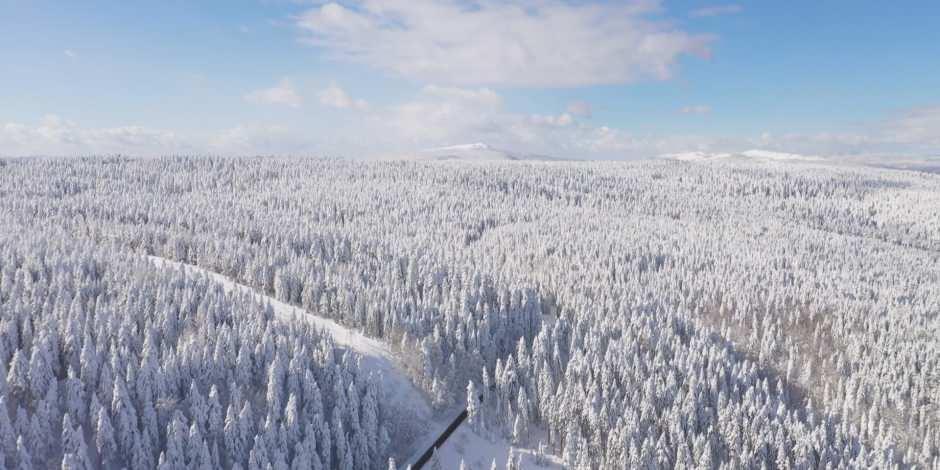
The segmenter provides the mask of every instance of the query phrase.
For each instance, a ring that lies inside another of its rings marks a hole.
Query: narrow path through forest
[[[434,454],[435,450],[440,449],[446,441],[468,416],[468,410],[464,408],[458,415],[437,438],[426,451],[417,458],[410,466],[414,470],[421,470],[426,463],[431,459]]]
[[[367,337],[357,331],[339,324],[335,321],[317,316],[301,308],[287,304],[269,296],[258,293],[255,289],[237,282],[225,276],[200,267],[182,263],[155,256],[146,257],[157,266],[185,270],[189,273],[203,275],[220,284],[226,292],[234,291],[252,296],[261,302],[270,304],[276,317],[283,321],[290,321],[295,318],[309,323],[324,331],[329,332],[337,346],[357,353],[360,357],[360,367],[363,372],[376,374],[383,386],[383,392],[388,403],[402,409],[413,411],[417,419],[429,421],[432,417],[432,411],[424,396],[413,384],[385,342]]]
[[[366,373],[375,373],[382,384],[386,403],[413,417],[417,424],[426,427],[426,433],[407,447],[398,450],[410,456],[407,461],[411,463],[413,470],[418,470],[429,461],[436,447],[439,451],[439,455],[445,468],[456,468],[461,459],[474,457],[482,465],[494,460],[502,466],[512,446],[501,439],[484,439],[465,427],[459,427],[467,417],[467,412],[464,408],[455,419],[442,421],[440,416],[435,416],[424,395],[415,387],[399,362],[386,343],[366,336],[356,330],[343,326],[332,320],[317,316],[305,310],[260,293],[253,288],[239,283],[221,274],[200,267],[155,256],[147,256],[148,260],[158,267],[183,270],[192,275],[202,275],[217,283],[226,291],[252,296],[258,302],[270,304],[276,318],[283,321],[301,320],[309,323],[324,331],[329,332],[337,346],[356,353],[360,358],[360,369]],[[445,442],[459,437],[460,443],[450,444],[446,450],[442,448]],[[472,455],[464,455],[463,447],[475,449]],[[553,462],[549,467],[558,468],[557,462]],[[423,447],[432,441],[430,447]]]

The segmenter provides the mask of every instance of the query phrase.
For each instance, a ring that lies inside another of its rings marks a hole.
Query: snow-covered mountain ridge
[[[725,160],[736,159],[744,160],[783,161],[804,161],[819,162],[826,161],[824,157],[755,149],[738,153],[694,151],[664,154],[658,158],[685,161],[694,161],[698,162],[705,161]]]
[[[434,161],[458,161],[485,162],[496,161],[563,161],[567,159],[532,153],[518,152],[495,147],[483,142],[471,143],[429,148],[410,154],[396,156],[392,159],[401,160]]]

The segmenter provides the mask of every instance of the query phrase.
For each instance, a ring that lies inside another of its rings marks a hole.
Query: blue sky
[[[873,1],[722,2],[650,0],[612,2],[549,0],[478,1],[450,0],[353,0],[334,3],[281,0],[203,1],[170,0],[158,2],[0,0],[0,155],[118,153],[311,154],[371,158],[412,153],[425,148],[481,141],[514,150],[583,158],[639,158],[680,151],[740,151],[755,148],[810,154],[936,155],[940,149],[940,2],[911,1],[899,6]]]

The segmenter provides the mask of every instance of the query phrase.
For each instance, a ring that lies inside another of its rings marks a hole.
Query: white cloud
[[[151,157],[178,154],[214,154],[237,155],[280,154],[312,154],[321,147],[306,134],[285,126],[273,124],[244,124],[219,131],[196,135],[192,134],[184,135],[172,131],[135,126],[123,126],[98,128],[86,127],[54,115],[46,115],[36,125],[12,122],[0,123],[0,156],[61,156],[122,154],[134,156]]]
[[[426,94],[446,99],[463,101],[478,104],[489,107],[496,107],[501,106],[503,102],[501,97],[494,91],[488,88],[470,89],[455,87],[443,87],[434,85],[430,85],[423,88],[422,92]]]
[[[739,13],[744,10],[740,5],[734,4],[725,4],[723,5],[715,5],[703,7],[690,12],[690,16],[696,18],[720,16]]]
[[[539,125],[544,125],[560,127],[565,127],[574,124],[575,120],[573,116],[567,112],[557,115],[540,115],[536,114],[529,117],[530,121],[534,124]]]
[[[216,153],[228,155],[291,155],[314,154],[317,147],[316,143],[302,133],[285,126],[274,124],[242,124],[222,131],[210,136],[205,147],[210,153]]]
[[[585,101],[575,101],[570,103],[567,108],[567,112],[575,116],[589,118],[591,117],[593,112],[591,104]]]
[[[484,142],[497,148],[563,157],[588,158],[632,158],[655,155],[663,151],[684,149],[691,139],[683,139],[633,136],[625,131],[604,127],[595,127],[582,122],[572,109],[584,114],[588,111],[578,105],[557,114],[520,114],[505,109],[501,97],[491,90],[431,87],[426,87],[416,100],[376,114],[369,134],[383,141],[383,150],[395,152],[477,142]]]
[[[365,100],[352,98],[341,88],[334,84],[318,93],[318,97],[321,104],[325,106],[341,109],[353,109],[363,111],[368,109],[369,105]]]
[[[683,114],[702,115],[707,114],[711,112],[711,108],[709,106],[701,105],[696,105],[694,106],[690,106],[682,107],[679,111]]]
[[[424,148],[461,143],[472,136],[477,140],[489,140],[505,132],[503,100],[497,93],[487,88],[471,89],[431,85],[423,88],[420,93],[414,100],[391,107],[376,114],[376,125],[380,128],[377,133],[385,136],[399,144],[404,144],[406,149],[413,147]]]
[[[76,155],[125,153],[145,156],[170,153],[188,152],[192,149],[183,139],[174,132],[137,126],[127,126],[100,128],[85,128],[55,115],[46,115],[35,125],[10,122],[0,124],[0,153],[13,156],[36,155]]]
[[[812,134],[799,134],[795,133],[775,134],[767,133],[751,141],[768,149],[796,153],[826,155],[844,155],[917,156],[940,155],[940,106],[931,106],[911,109],[879,122],[875,122],[842,132],[823,132]]]
[[[842,132],[806,134],[767,133],[749,136],[667,135],[632,132],[628,129],[591,124],[567,110],[552,114],[523,114],[507,110],[498,94],[492,90],[445,87],[426,87],[411,101],[400,105],[371,109],[369,113],[341,113],[342,124],[315,132],[296,123],[290,126],[273,123],[249,123],[218,131],[196,135],[139,126],[86,127],[50,114],[36,123],[0,122],[0,155],[82,155],[119,153],[142,156],[177,154],[205,154],[248,155],[265,154],[296,155],[332,155],[359,158],[474,142],[483,142],[500,149],[562,157],[622,159],[651,157],[663,154],[683,152],[741,152],[753,149],[808,155],[870,156],[885,159],[910,156],[940,155],[940,106],[913,109],[885,120]]]
[[[245,95],[245,100],[255,104],[282,105],[297,108],[301,106],[302,102],[302,98],[294,89],[289,79],[285,78],[273,87],[254,91]]]
[[[691,148],[699,149],[704,148],[712,148],[716,143],[714,139],[702,136],[688,135],[676,135],[670,136],[633,134],[625,130],[603,126],[585,129],[576,141],[576,147],[582,149],[587,155],[603,158],[649,158],[660,154],[680,151]]]
[[[931,146],[940,147],[940,106],[916,108],[890,120],[885,125],[887,135],[900,142],[907,143],[918,143]]]
[[[70,49],[66,49],[62,52],[71,59],[76,59],[79,55],[72,50]]]
[[[306,41],[331,53],[334,57],[361,63],[406,77],[428,82],[452,85],[494,85],[559,87],[623,83],[647,79],[669,79],[680,57],[689,54],[707,55],[711,36],[685,32],[669,22],[652,19],[660,10],[658,0],[600,3],[570,2],[563,0],[524,0],[465,2],[458,0],[347,0],[340,3],[327,3],[307,11],[297,18],[297,24],[306,34]]]
[[[436,93],[426,89],[416,100],[376,114],[370,134],[382,140],[383,145],[398,150],[438,147],[471,142],[484,142],[498,148],[564,157],[587,158],[643,158],[668,153],[691,151],[716,152],[741,152],[754,149],[810,155],[917,155],[940,154],[940,106],[915,109],[880,123],[836,133],[771,134],[727,136],[636,133],[627,129],[591,124],[569,110],[556,114],[520,114],[505,109],[501,100],[477,90],[453,89],[446,93]],[[700,114],[711,112],[707,106],[699,105],[685,108],[685,113]]]

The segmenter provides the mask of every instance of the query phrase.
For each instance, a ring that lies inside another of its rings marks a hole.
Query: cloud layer
[[[582,106],[569,107],[554,114],[525,114],[507,109],[500,95],[489,88],[463,88],[432,85],[425,87],[411,100],[401,104],[382,107],[370,107],[366,112],[344,113],[343,125],[329,133],[315,133],[301,126],[287,126],[276,123],[249,123],[198,135],[136,126],[89,128],[54,115],[47,116],[36,123],[0,122],[0,156],[122,154],[149,156],[173,154],[308,154],[363,158],[414,152],[423,149],[472,142],[484,142],[498,148],[560,157],[617,159],[654,157],[661,154],[693,151],[712,152],[741,152],[755,148],[808,155],[909,156],[940,155],[940,106],[913,109],[850,131],[839,133],[793,134],[764,134],[752,136],[717,136],[641,134],[590,122]],[[347,99],[334,102],[355,110],[357,102],[344,93]]]
[[[659,8],[659,1],[645,0],[599,4],[577,3],[560,0],[524,0],[465,2],[454,0],[351,0],[341,3],[331,2],[309,10],[297,17],[297,24],[306,34],[306,41],[329,52],[334,57],[360,63],[419,81],[452,85],[493,85],[559,87],[630,83],[638,80],[670,78],[680,57],[688,54],[707,55],[711,37],[683,31],[670,23],[653,19]]]
[[[318,93],[318,98],[321,104],[328,107],[340,109],[353,109],[363,111],[368,109],[369,105],[365,100],[352,98],[341,88],[335,84],[330,85],[330,86]]]
[[[74,122],[63,119],[55,115],[46,115],[35,126],[14,122],[0,123],[0,155],[17,156],[44,155],[77,155],[126,153],[139,154],[169,154],[192,151],[187,142],[174,132],[135,126],[126,126],[102,128],[83,128]]]
[[[721,5],[716,5],[708,6],[696,9],[690,12],[690,16],[695,18],[712,17],[739,13],[744,10],[740,5],[734,4],[725,4]]]
[[[257,90],[249,93],[244,96],[246,101],[257,104],[272,105],[281,105],[299,109],[302,103],[302,97],[297,93],[289,79],[285,78],[273,87]]]
[[[683,114],[702,115],[707,114],[711,112],[711,107],[704,105],[696,105],[692,106],[686,106],[681,108],[680,111]]]

